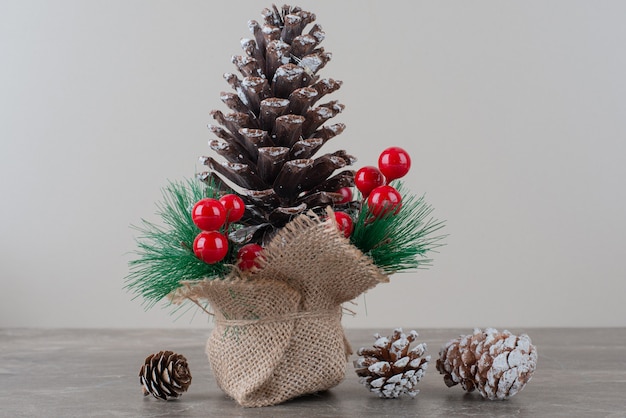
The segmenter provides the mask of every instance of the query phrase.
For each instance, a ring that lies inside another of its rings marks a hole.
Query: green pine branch
[[[193,241],[200,231],[194,224],[191,217],[191,209],[198,200],[207,197],[217,198],[217,189],[203,184],[196,180],[188,180],[183,182],[172,182],[162,190],[163,198],[162,202],[157,204],[157,214],[163,222],[162,226],[143,219],[140,226],[132,226],[140,235],[136,238],[138,249],[135,253],[137,258],[129,262],[130,272],[126,279],[126,288],[144,299],[144,304],[148,309],[179,287],[181,281],[195,280],[224,277],[230,269],[228,263],[232,257],[230,253],[222,263],[208,264],[197,258],[193,251]]]
[[[440,243],[445,236],[434,234],[444,227],[444,222],[430,218],[433,208],[425,202],[424,196],[418,197],[409,193],[400,181],[392,184],[402,194],[402,206],[398,214],[390,213],[377,218],[369,212],[365,201],[362,205],[362,209],[356,217],[351,238],[351,242],[364,253],[370,256],[375,264],[387,274],[430,266],[432,260],[426,255],[444,244]]]
[[[189,281],[221,278],[230,272],[235,259],[235,253],[233,247],[223,262],[208,264],[197,258],[193,252],[193,242],[199,231],[191,219],[191,209],[198,200],[207,197],[218,198],[218,188],[211,184],[207,185],[195,180],[188,180],[183,182],[171,182],[163,191],[163,201],[157,204],[157,214],[161,219],[163,226],[146,220],[133,228],[138,232],[136,258],[129,262],[130,272],[126,279],[126,289],[143,298],[146,308],[150,308],[179,287],[181,281]],[[391,214],[376,218],[368,211],[366,203],[362,205],[362,209],[356,216],[351,241],[360,250],[371,257],[374,263],[387,274],[428,266],[431,261],[426,255],[441,245],[442,235],[435,235],[445,224],[429,217],[433,209],[425,202],[423,197],[417,197],[406,192],[399,181],[395,186],[403,197],[402,208],[397,215]]]

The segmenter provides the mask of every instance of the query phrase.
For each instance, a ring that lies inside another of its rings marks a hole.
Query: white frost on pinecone
[[[492,400],[499,400],[506,399],[518,393],[531,378],[536,367],[537,357],[537,352],[526,333],[518,336],[512,334],[507,330],[500,332],[492,328],[488,328],[483,331],[479,329],[475,329],[472,335],[461,336],[445,344],[440,351],[440,357],[437,363],[437,368],[444,377],[445,385],[452,386],[460,383],[464,390],[470,392],[477,389],[483,397]]]
[[[360,377],[360,383],[364,384],[370,391],[383,398],[396,398],[404,394],[414,398],[419,392],[416,386],[423,376],[430,360],[430,356],[422,357],[426,349],[426,344],[419,344],[409,351],[410,345],[418,336],[417,332],[411,331],[408,336],[403,333],[401,328],[396,328],[391,338],[383,337],[378,334],[374,336],[376,340],[372,348],[361,348],[356,352],[360,357],[354,361],[356,372]]]

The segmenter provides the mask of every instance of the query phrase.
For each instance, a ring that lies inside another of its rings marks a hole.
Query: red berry
[[[351,217],[347,214],[343,212],[335,212],[335,217],[338,229],[343,232],[346,238],[349,238],[353,230],[353,222]]]
[[[207,231],[219,230],[224,225],[226,218],[226,211],[223,205],[218,200],[210,198],[204,198],[197,202],[192,209],[192,219],[195,225],[202,230]]]
[[[391,186],[385,185],[375,188],[370,194],[367,202],[369,210],[375,217],[383,216],[392,211],[396,214],[398,213],[401,207],[401,201],[402,199],[400,193],[394,188]]]
[[[242,270],[251,270],[253,267],[260,268],[260,266],[258,258],[261,257],[261,252],[263,249],[263,247],[257,244],[250,243],[242,246],[237,255],[238,261],[237,266]]]
[[[206,263],[213,264],[222,260],[226,255],[228,251],[228,241],[226,237],[217,231],[203,231],[196,236],[193,246],[194,253],[197,257]]]
[[[385,179],[383,175],[380,170],[375,167],[371,166],[365,166],[358,170],[355,175],[355,184],[364,197],[367,197],[373,189],[377,187],[385,184]]]
[[[226,211],[226,222],[230,223],[239,221],[243,217],[245,210],[245,205],[243,200],[238,196],[234,194],[228,194],[221,197],[218,201],[222,204]]]
[[[389,182],[402,177],[407,174],[411,166],[411,160],[409,154],[403,149],[399,147],[391,147],[384,150],[379,156],[378,165],[380,170]]]
[[[335,203],[339,204],[344,204],[349,202],[352,201],[352,197],[353,197],[351,188],[349,187],[343,187],[338,190],[337,193],[339,193],[344,197],[339,201]]]

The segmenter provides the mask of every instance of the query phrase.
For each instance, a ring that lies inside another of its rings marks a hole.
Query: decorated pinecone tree
[[[223,92],[220,97],[232,112],[227,114],[217,110],[210,112],[218,125],[209,125],[210,130],[218,137],[209,141],[210,147],[226,161],[218,161],[211,157],[202,157],[201,161],[210,169],[199,178],[225,189],[233,184],[246,204],[246,213],[239,223],[245,226],[230,238],[243,243],[250,241],[261,243],[267,242],[277,228],[282,227],[295,216],[311,209],[319,213],[326,207],[341,199],[338,189],[354,185],[354,171],[344,170],[335,175],[335,171],[351,164],[356,160],[343,150],[315,157],[316,153],[328,140],[342,132],[346,126],[340,123],[329,125],[323,125],[343,110],[344,106],[335,101],[318,104],[323,97],[339,89],[341,82],[329,78],[323,79],[316,74],[332,57],[319,46],[325,35],[317,23],[305,32],[306,27],[315,20],[315,15],[300,8],[285,5],[280,10],[274,6],[263,10],[264,23],[248,22],[255,39],[243,39],[241,43],[244,55],[234,56],[232,60],[242,77],[226,72],[225,78],[235,92]]]
[[[460,383],[464,390],[471,392],[477,389],[482,396],[491,400],[500,400],[508,398],[521,391],[531,378],[536,367],[537,357],[537,351],[527,334],[516,336],[507,331],[500,332],[492,328],[488,328],[483,331],[479,329],[475,329],[472,335],[461,336],[446,343],[440,350],[440,356],[436,364],[437,370],[444,375],[444,381],[449,388]]]
[[[187,390],[191,383],[191,376],[186,358],[182,355],[169,351],[161,351],[147,357],[139,372],[139,376],[144,396],[152,395],[158,399],[166,400],[178,398],[181,394]]]
[[[412,331],[406,336],[399,327],[394,331],[391,337],[383,337],[379,334],[375,334],[376,341],[372,348],[360,348],[357,353],[359,357],[354,363],[356,374],[361,377],[360,382],[373,392],[384,398],[396,398],[403,394],[413,397],[417,395],[419,391],[416,386],[423,376],[430,360],[430,356],[423,356],[426,350],[426,343],[421,343],[410,350],[410,345],[418,336],[417,332]]]
[[[151,305],[166,297],[175,304],[191,301],[215,317],[215,326],[205,348],[219,387],[245,407],[273,405],[295,397],[330,389],[344,379],[346,355],[351,353],[341,323],[342,305],[388,279],[387,274],[419,267],[430,260],[425,257],[441,237],[431,236],[444,224],[429,218],[432,208],[422,199],[406,191],[398,180],[410,172],[411,158],[403,148],[389,147],[380,153],[377,166],[364,166],[355,173],[348,168],[356,160],[342,150],[318,156],[325,143],[344,130],[344,124],[328,122],[344,109],[338,102],[322,100],[341,86],[341,82],[317,76],[331,57],[320,45],[325,36],[313,14],[296,7],[263,9],[264,23],[249,22],[254,38],[241,41],[245,53],[232,59],[240,74],[224,75],[234,91],[220,95],[230,112],[212,111],[216,124],[209,127],[216,137],[208,143],[216,155],[200,158],[209,169],[198,177],[205,182],[170,183],[158,208],[164,227],[144,220],[137,259],[132,261],[127,284]],[[379,339],[372,352],[363,350],[362,374],[367,387],[385,397],[416,394],[415,384],[422,378],[429,357],[423,357],[425,345],[409,348],[416,335],[397,330],[390,339]],[[141,374],[146,392],[165,399],[177,394],[162,377],[163,363],[150,359]],[[353,198],[352,185],[360,192]]]

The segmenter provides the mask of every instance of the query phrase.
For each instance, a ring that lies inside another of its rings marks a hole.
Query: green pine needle
[[[136,259],[129,261],[130,272],[126,279],[126,288],[136,294],[135,298],[142,296],[146,308],[150,308],[180,286],[181,281],[223,278],[230,271],[235,255],[232,247],[223,262],[207,265],[193,254],[193,241],[200,231],[191,219],[191,209],[198,200],[207,197],[218,198],[218,189],[212,184],[206,185],[192,179],[182,182],[171,182],[163,191],[163,201],[157,204],[157,213],[162,220],[163,226],[144,220],[133,228],[138,231]],[[432,236],[443,227],[443,222],[428,218],[433,209],[420,197],[416,197],[404,191],[401,183],[396,183],[396,188],[403,197],[402,208],[397,215],[391,214],[374,219],[366,204],[356,217],[351,240],[354,245],[372,258],[373,262],[387,274],[427,266],[431,261],[425,255],[438,247],[443,236]]]
[[[426,257],[427,253],[442,245],[441,241],[446,235],[432,235],[444,226],[444,222],[435,220],[429,217],[433,210],[431,206],[426,203],[423,196],[417,197],[405,191],[402,182],[391,184],[402,194],[402,207],[398,214],[391,213],[375,218],[369,211],[365,202],[355,221],[351,238],[351,242],[364,253],[370,256],[375,264],[387,274],[419,268],[430,265],[432,260]]]
[[[191,209],[198,200],[207,197],[217,198],[217,190],[209,185],[207,186],[195,180],[188,180],[184,182],[171,182],[163,191],[163,201],[157,204],[157,213],[163,222],[162,226],[142,219],[141,225],[132,227],[140,233],[136,240],[139,249],[135,252],[137,258],[129,262],[130,273],[126,278],[126,288],[136,294],[135,298],[143,296],[145,308],[150,308],[180,286],[181,281],[223,277],[231,269],[226,263],[233,257],[231,252],[223,262],[212,264],[204,263],[194,255],[193,246],[194,239],[200,231],[193,222],[191,216]]]

